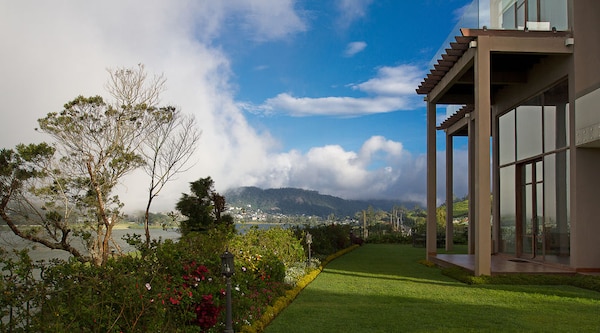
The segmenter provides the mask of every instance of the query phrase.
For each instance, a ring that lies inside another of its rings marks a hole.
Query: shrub
[[[301,262],[305,260],[304,250],[299,240],[291,230],[278,227],[273,227],[266,230],[260,230],[256,227],[252,227],[243,235],[236,235],[229,244],[232,253],[236,254],[236,261],[240,256],[248,265],[253,268],[256,260],[269,255],[273,255],[283,263],[287,267],[297,262]]]
[[[367,242],[377,244],[388,244],[392,243],[401,244],[409,244],[413,241],[411,236],[403,235],[399,232],[389,232],[389,233],[374,235],[369,235]]]
[[[350,246],[350,237],[351,227],[348,225],[330,224],[311,227],[295,227],[293,231],[300,240],[301,238],[307,252],[309,248],[305,242],[305,236],[308,231],[312,236],[312,242],[311,246],[312,256],[320,258],[326,258],[327,256]]]

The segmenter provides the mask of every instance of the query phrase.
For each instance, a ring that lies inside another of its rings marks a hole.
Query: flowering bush
[[[170,240],[152,242],[148,247],[135,236],[129,237],[130,244],[137,245],[138,253],[109,259],[104,266],[96,266],[72,260],[33,265],[30,260],[21,259],[18,274],[30,280],[34,270],[42,269],[43,275],[28,286],[36,292],[27,292],[27,288],[9,289],[11,285],[3,281],[0,286],[3,298],[13,312],[20,311],[18,319],[4,327],[16,332],[23,331],[54,332],[220,332],[224,330],[226,281],[220,274],[220,255],[228,245],[230,250],[235,256],[235,273],[232,278],[232,289],[234,330],[238,331],[272,312],[268,306],[275,304],[283,308],[281,296],[290,297],[290,289],[295,279],[287,277],[285,272],[304,263],[305,259],[300,241],[288,230],[252,231],[248,236],[234,235],[227,231],[214,230],[203,234],[190,234],[177,242]],[[25,297],[35,310],[25,306],[17,307]],[[4,260],[4,268],[16,267]],[[0,306],[5,315],[7,310]],[[298,271],[296,277],[303,276]]]

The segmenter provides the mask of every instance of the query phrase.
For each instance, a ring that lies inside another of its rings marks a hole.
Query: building
[[[560,267],[579,272],[600,272],[600,196],[596,195],[600,187],[600,0],[474,0],[452,36],[454,40],[444,45],[430,71],[417,90],[427,103],[427,150],[428,162],[427,185],[428,224],[427,239],[427,256],[432,259],[437,256],[435,223],[436,193],[436,136],[444,130],[446,138],[446,198],[452,198],[453,137],[468,137],[469,163],[469,253],[474,259],[474,275],[488,275],[492,273],[492,259],[500,256]],[[447,105],[460,105],[460,110],[436,127],[436,108]],[[449,199],[447,207],[451,213],[452,204]]]

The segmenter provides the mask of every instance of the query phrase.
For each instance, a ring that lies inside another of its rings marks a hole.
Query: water
[[[35,261],[43,260],[46,261],[56,258],[65,260],[69,258],[70,254],[62,250],[56,250],[50,249],[42,245],[33,243],[25,240],[15,235],[11,231],[3,230],[0,233],[0,246],[9,251],[13,249],[20,250],[26,248],[30,249],[29,256]],[[124,253],[136,250],[122,239],[127,234],[136,234],[141,236],[143,241],[145,238],[145,233],[143,229],[113,229],[113,239],[121,248]],[[241,234],[246,233],[251,227],[255,227],[261,230],[277,227],[289,228],[290,224],[264,223],[236,223],[236,231]],[[154,229],[150,229],[151,239],[177,239],[182,235],[178,232],[173,230]],[[85,249],[83,245],[78,239],[73,239],[72,244],[81,250]]]
[[[63,259],[68,259],[70,254],[62,250],[56,250],[50,249],[42,245],[33,243],[25,240],[15,235],[10,231],[0,231],[0,247],[10,251],[14,249],[20,250],[26,248],[30,249],[29,254],[33,261],[43,260],[47,261],[54,258]],[[145,239],[145,231],[142,229],[113,229],[113,239],[121,248],[125,252],[129,252],[135,249],[126,242],[121,238],[127,234],[137,234],[142,236],[142,239]],[[160,229],[150,229],[151,239],[177,239],[181,236],[180,233],[172,230],[167,231]],[[76,239],[74,239],[72,244],[81,249],[85,247]]]

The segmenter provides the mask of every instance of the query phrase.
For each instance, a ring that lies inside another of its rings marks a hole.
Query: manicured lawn
[[[267,333],[286,332],[517,332],[600,332],[600,293],[570,286],[466,285],[443,275],[439,268],[430,268],[417,262],[424,257],[424,249],[403,245],[376,245],[368,244],[329,263],[323,271],[266,329]]]

